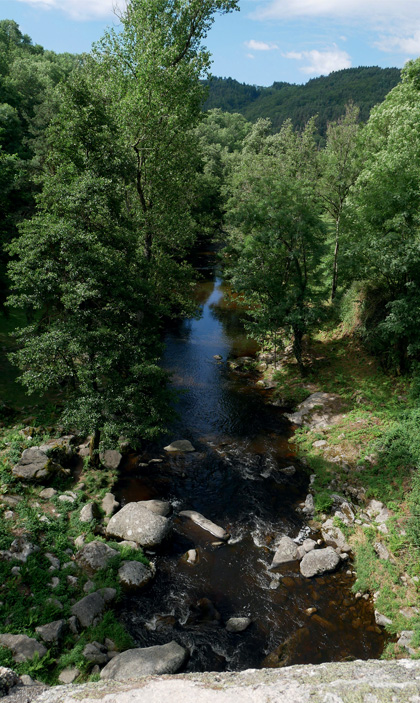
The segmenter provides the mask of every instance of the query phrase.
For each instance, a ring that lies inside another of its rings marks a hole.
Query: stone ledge
[[[420,703],[420,661],[408,660],[376,661],[358,661],[346,663],[332,663],[317,665],[295,666],[282,669],[249,670],[241,672],[190,674],[167,676],[147,676],[135,681],[119,683],[110,681],[58,687],[48,690],[35,699],[36,703],[99,703],[160,703],[165,700],[174,703],[186,703],[192,701],[196,703]]]

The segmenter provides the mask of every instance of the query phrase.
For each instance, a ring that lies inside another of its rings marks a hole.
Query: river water
[[[166,440],[189,439],[196,449],[196,453],[168,455],[158,447],[128,461],[116,489],[121,503],[154,498],[169,500],[174,508],[174,532],[170,541],[149,557],[156,562],[157,574],[151,586],[140,594],[127,596],[121,606],[121,618],[139,646],[161,645],[173,639],[188,647],[191,654],[186,671],[239,670],[279,664],[316,663],[354,658],[377,658],[383,649],[383,638],[375,624],[372,603],[354,597],[350,591],[354,580],[347,562],[335,574],[309,579],[301,577],[297,563],[284,565],[274,573],[269,568],[276,545],[285,533],[299,542],[309,536],[316,538],[310,531],[296,507],[307,494],[308,474],[299,464],[288,438],[294,433],[279,408],[269,405],[263,392],[255,386],[255,379],[231,371],[225,360],[255,353],[257,347],[246,338],[235,306],[228,303],[211,253],[203,255],[199,263],[203,279],[195,290],[202,316],[175,324],[166,337],[165,367],[173,373],[173,386],[181,392],[177,406],[178,417]],[[232,535],[228,543],[218,544],[216,538],[176,514],[185,509],[196,510],[226,529]],[[253,622],[243,633],[228,633],[224,625],[231,616],[249,616]],[[184,554],[195,547],[199,562],[188,564]],[[291,478],[280,471],[291,464],[297,469]],[[316,609],[310,616],[304,612],[307,608]],[[222,355],[222,361],[215,360],[214,355]]]

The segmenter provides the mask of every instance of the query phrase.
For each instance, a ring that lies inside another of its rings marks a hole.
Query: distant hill
[[[302,128],[312,115],[318,115],[317,125],[321,134],[325,134],[327,122],[337,119],[344,111],[345,105],[351,100],[359,106],[361,121],[366,121],[373,106],[383,101],[386,95],[400,80],[400,70],[396,68],[361,67],[341,70],[328,75],[312,79],[303,85],[276,82],[270,87],[261,87],[244,84],[230,78],[213,78],[209,83],[209,95],[205,105],[205,109],[219,108],[227,112],[239,112],[252,122],[261,117],[271,118],[276,131],[287,118],[291,118],[295,127]]]

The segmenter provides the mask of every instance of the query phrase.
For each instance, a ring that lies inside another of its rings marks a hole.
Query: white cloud
[[[375,43],[376,47],[383,51],[388,52],[408,54],[412,57],[416,57],[420,55],[420,29],[411,36],[392,36],[382,37],[379,41]]]
[[[73,19],[81,20],[96,19],[112,16],[114,10],[122,7],[124,3],[119,0],[28,0],[17,0],[38,8],[47,10],[56,9],[63,11]]]
[[[255,59],[255,56],[253,54],[249,53],[245,55],[247,56],[247,58],[251,59]]]
[[[271,43],[270,44],[252,39],[245,42],[245,45],[248,49],[256,51],[263,51],[278,50],[278,45]]]
[[[256,11],[256,16],[267,18],[276,18],[280,19],[298,17],[325,17],[335,19],[345,19],[364,20],[368,19],[374,24],[386,20],[412,23],[414,19],[420,19],[420,3],[416,0],[401,0],[397,3],[393,0],[271,0],[261,3],[261,7]]]
[[[331,49],[327,49],[322,51],[317,50],[303,51],[299,52],[293,51],[283,54],[284,57],[292,60],[305,61],[305,65],[301,66],[299,70],[309,75],[327,75],[331,72],[351,67],[351,58],[347,52],[340,50],[335,44]]]

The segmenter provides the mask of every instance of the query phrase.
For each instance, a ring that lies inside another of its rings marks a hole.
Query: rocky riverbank
[[[374,602],[376,626],[387,630],[390,638],[384,657],[420,656],[420,602],[417,551],[410,541],[407,526],[410,519],[406,503],[410,490],[410,468],[401,467],[401,484],[383,466],[379,466],[376,451],[377,441],[397,417],[396,408],[403,408],[408,394],[403,380],[391,380],[377,370],[374,361],[361,350],[343,342],[343,349],[327,358],[325,342],[311,350],[315,359],[313,372],[303,380],[299,377],[291,355],[287,353],[275,366],[271,354],[261,354],[258,368],[263,377],[256,383],[267,391],[267,401],[282,408],[296,431],[291,440],[297,448],[299,458],[310,474],[310,493],[301,508],[309,516],[311,529],[320,531],[326,545],[340,556],[346,558],[355,576],[354,590],[357,598],[370,598]],[[340,346],[340,339],[335,342],[336,351]],[[346,366],[350,377],[345,378]]]

